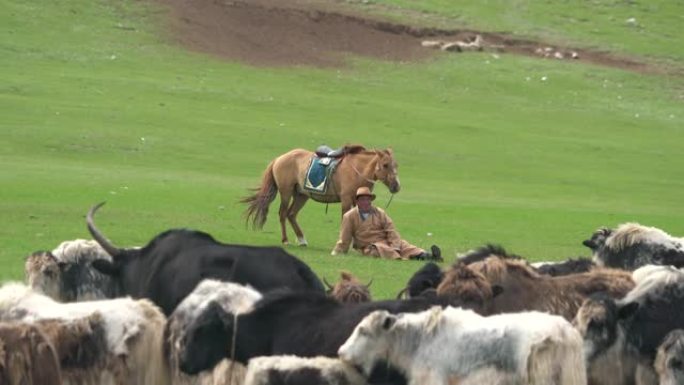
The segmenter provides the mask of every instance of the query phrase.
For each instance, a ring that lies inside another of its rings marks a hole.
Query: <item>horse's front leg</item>
[[[298,213],[307,201],[309,197],[303,194],[295,194],[293,202],[288,211],[287,217],[298,239],[298,246],[307,246],[308,244],[304,236],[303,232],[296,219]]]
[[[350,210],[353,206],[353,199],[351,194],[347,194],[347,195],[341,197],[341,212],[342,218],[346,212]]]

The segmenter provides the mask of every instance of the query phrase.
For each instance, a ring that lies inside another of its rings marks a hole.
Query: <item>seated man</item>
[[[401,239],[390,218],[382,209],[371,206],[375,196],[368,187],[360,187],[356,193],[356,199],[357,205],[344,214],[341,226],[339,239],[330,255],[336,255],[347,252],[351,244],[364,255],[393,259],[442,260],[440,250],[435,244],[431,248],[431,254]]]

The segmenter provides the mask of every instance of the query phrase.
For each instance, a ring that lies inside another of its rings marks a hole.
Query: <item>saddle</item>
[[[320,145],[315,152],[315,156],[312,156],[304,181],[304,189],[314,193],[326,194],[328,183],[337,166],[346,154],[343,147],[334,150],[330,147],[326,145]]]
[[[345,147],[341,147],[333,150],[332,148],[326,145],[321,145],[316,149],[315,154],[320,158],[333,158],[337,159],[341,158],[345,155],[344,148]]]

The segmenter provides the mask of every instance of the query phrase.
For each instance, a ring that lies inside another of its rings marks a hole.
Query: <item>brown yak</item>
[[[454,303],[472,309],[482,315],[488,315],[493,314],[493,298],[502,293],[501,285],[493,285],[487,280],[483,274],[475,271],[463,263],[457,263],[446,272],[443,279],[436,289],[437,296],[448,299],[450,303],[454,300]]]
[[[493,310],[498,313],[507,312],[517,312],[531,310],[545,311],[554,314],[560,315],[571,321],[575,316],[584,299],[593,293],[604,292],[614,298],[620,298],[632,289],[635,285],[630,272],[612,269],[597,268],[585,273],[572,274],[564,276],[553,277],[539,274],[524,260],[503,259],[496,256],[490,256],[482,261],[471,264],[469,267],[485,276],[491,285],[499,285],[502,289],[502,294],[493,299]]]
[[[344,271],[340,271],[341,278],[334,286],[330,284],[324,279],[324,282],[328,288],[327,294],[341,303],[359,303],[372,301],[369,288],[372,283],[372,278],[368,284],[364,285],[354,276],[350,272]]]

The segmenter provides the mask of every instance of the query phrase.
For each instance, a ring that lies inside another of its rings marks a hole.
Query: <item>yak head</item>
[[[326,292],[331,297],[342,303],[359,303],[372,301],[369,289],[372,283],[372,279],[366,284],[361,283],[357,278],[347,271],[342,271],[340,280],[334,285],[330,285],[324,277],[324,282],[328,288]]]
[[[230,337],[233,331],[233,315],[228,313],[216,302],[212,302],[206,308],[188,327],[180,342],[178,357],[178,365],[182,372],[192,375],[212,368],[222,359],[229,356],[232,349],[232,341]]]
[[[595,231],[589,239],[582,241],[583,245],[591,249],[595,253],[606,244],[607,239],[613,232],[613,230],[606,228],[600,228]]]
[[[684,383],[684,330],[680,329],[675,329],[666,336],[658,349],[654,365],[656,371],[660,379],[660,385],[676,385]]]
[[[26,257],[25,266],[25,276],[29,286],[33,289],[58,301],[62,301],[62,271],[64,264],[59,261],[50,251],[37,251]]]
[[[615,301],[615,300],[604,293],[597,293],[586,299],[578,311],[573,323],[584,339],[584,350],[585,358],[590,362],[615,344],[618,337],[619,322],[630,317],[638,308],[639,304],[635,302],[619,305]]]

